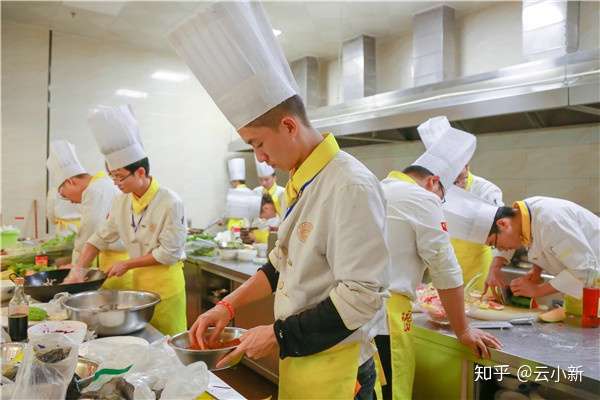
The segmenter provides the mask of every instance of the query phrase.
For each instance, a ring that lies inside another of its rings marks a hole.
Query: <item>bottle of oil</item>
[[[14,294],[8,306],[8,311],[9,333],[12,341],[19,342],[27,340],[29,305],[24,290],[24,278],[19,277],[15,279],[16,288]]]

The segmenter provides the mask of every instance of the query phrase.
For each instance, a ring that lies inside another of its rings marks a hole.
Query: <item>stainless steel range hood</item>
[[[314,127],[323,132],[333,132],[342,146],[350,146],[410,140],[418,140],[416,126],[432,116],[446,115],[454,126],[476,134],[593,123],[600,123],[600,48],[592,51],[579,52],[556,58],[526,63],[504,68],[491,72],[414,88],[383,93],[339,104],[310,110],[309,116]],[[239,139],[229,145],[230,151],[244,151],[250,148]]]

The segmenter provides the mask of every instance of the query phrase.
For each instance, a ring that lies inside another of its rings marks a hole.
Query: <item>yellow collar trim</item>
[[[247,188],[247,185],[245,184],[238,184],[240,185],[236,186],[236,189]]]
[[[106,174],[104,171],[100,171],[93,176],[92,177],[90,183],[103,178],[107,175]]]
[[[474,180],[473,176],[469,170],[468,173],[465,188],[466,191],[470,191],[471,188],[473,184],[473,180]]]
[[[287,183],[285,189],[286,200],[288,207],[295,202],[301,189],[305,183],[312,179],[336,156],[340,149],[334,136],[330,133],[326,133],[323,140],[311,153],[304,161],[297,170],[290,171],[291,178]]]
[[[155,178],[151,178],[151,182],[149,187],[142,197],[139,198],[132,193],[130,194],[132,206],[133,210],[135,214],[141,214],[148,206],[154,198],[159,190],[159,186],[158,182]]]
[[[520,212],[521,218],[521,241],[522,245],[526,247],[530,246],[532,241],[531,222],[531,217],[527,206],[524,201],[518,201],[513,204],[513,208],[518,208]]]
[[[391,171],[386,178],[393,179],[405,182],[412,184],[417,184],[417,183],[413,178],[406,174],[402,172],[398,171]]]
[[[274,203],[276,213],[279,217],[281,214],[281,207],[278,194],[277,193],[277,188],[278,188],[276,183],[273,183],[273,184],[270,189],[266,190],[263,186],[263,193],[269,194]]]

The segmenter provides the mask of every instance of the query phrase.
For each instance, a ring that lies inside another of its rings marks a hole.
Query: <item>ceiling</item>
[[[274,29],[283,31],[278,38],[289,61],[309,55],[326,58],[338,57],[342,41],[364,34],[379,38],[398,35],[411,30],[411,19],[413,14],[443,3],[455,8],[458,17],[486,7],[493,2],[454,1],[448,2],[414,1],[320,2],[311,1],[295,2],[273,1],[263,3]],[[166,38],[167,33],[193,13],[208,6],[211,2],[173,1],[122,1],[118,2],[102,1],[2,1],[2,19],[47,27],[56,31],[110,40],[123,41],[135,46],[170,51]]]

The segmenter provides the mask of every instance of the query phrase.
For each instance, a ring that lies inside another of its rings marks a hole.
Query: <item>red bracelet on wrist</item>
[[[220,300],[222,301],[217,302],[217,305],[221,305],[225,307],[228,311],[230,319],[233,319],[235,314],[233,306],[228,302],[224,300]]]

